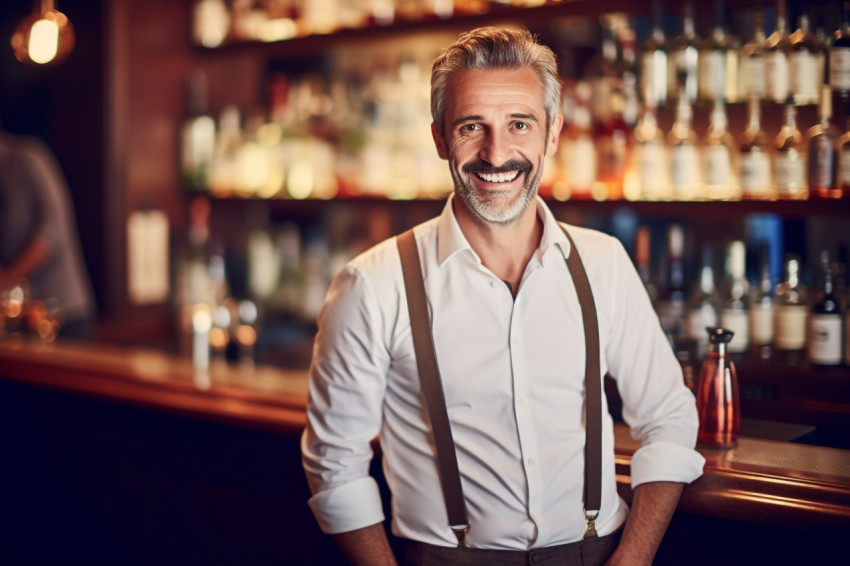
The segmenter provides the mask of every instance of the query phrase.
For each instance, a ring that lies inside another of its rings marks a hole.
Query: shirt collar
[[[441,265],[455,254],[467,250],[478,259],[462,232],[457,221],[453,208],[454,192],[449,196],[437,223],[437,240],[438,264]],[[542,261],[545,256],[552,246],[557,245],[563,258],[568,258],[570,250],[570,244],[559,225],[550,209],[539,195],[536,202],[538,216],[543,222],[543,233],[537,255],[538,261]]]

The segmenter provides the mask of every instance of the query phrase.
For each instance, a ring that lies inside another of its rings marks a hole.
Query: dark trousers
[[[412,541],[404,541],[404,566],[515,566],[538,565],[563,566],[601,566],[614,553],[620,538],[621,530],[609,535],[584,540],[568,544],[541,548],[527,551],[515,550],[493,550],[449,547],[443,547]]]

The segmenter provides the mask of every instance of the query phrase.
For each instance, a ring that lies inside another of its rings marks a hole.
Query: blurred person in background
[[[83,259],[71,197],[64,175],[51,150],[37,138],[9,134],[0,130],[0,293],[6,293],[18,284],[28,291],[28,305],[43,305],[43,310],[58,320],[58,336],[79,339],[91,339],[96,308],[88,273]]]

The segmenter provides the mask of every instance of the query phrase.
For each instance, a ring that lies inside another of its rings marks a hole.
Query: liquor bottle
[[[651,105],[656,108],[665,104],[667,100],[668,88],[668,57],[665,42],[665,36],[662,25],[662,5],[661,0],[653,0],[652,6],[653,12],[653,23],[650,37],[643,43],[641,51],[640,80],[640,86],[643,96],[644,104]]]
[[[740,153],[740,179],[742,198],[749,199],[775,199],[776,193],[771,181],[771,167],[767,137],[761,126],[759,97],[751,93],[748,105],[748,124],[744,132]]]
[[[703,196],[708,199],[723,200],[739,200],[741,195],[740,188],[734,174],[737,157],[733,138],[727,128],[728,121],[722,96],[718,96],[715,100],[708,129],[702,141],[702,166],[704,185]]]
[[[717,326],[719,321],[720,299],[716,285],[711,247],[708,245],[703,246],[701,266],[698,279],[693,285],[687,305],[687,322],[688,336],[697,342],[697,353],[701,356],[705,354],[708,344],[708,337],[705,331],[706,327]]]
[[[828,251],[822,251],[821,258],[822,282],[813,304],[809,319],[808,359],[811,364],[823,366],[833,366],[842,364],[842,349],[843,345],[842,326],[843,322],[841,304],[834,288],[833,269],[830,263]]]
[[[754,287],[750,303],[749,316],[750,340],[755,357],[765,360],[771,358],[771,348],[774,336],[774,308],[773,283],[770,272],[769,249],[767,245],[762,245],[760,252],[760,262],[758,284]]]
[[[777,285],[774,312],[774,332],[775,346],[788,363],[799,363],[806,344],[806,338],[807,320],[809,311],[807,291],[800,279],[800,260],[798,256],[790,254],[786,257],[785,268],[785,280]]]
[[[693,0],[684,0],[683,4],[682,33],[674,38],[670,43],[668,54],[668,93],[675,93],[678,98],[684,93],[689,104],[693,105],[697,101],[698,84],[699,39],[696,34],[695,30]]]
[[[705,103],[711,104],[718,98],[728,99],[727,86],[727,75],[730,46],[730,42],[723,24],[724,16],[722,0],[714,0],[715,22],[710,36],[706,38],[700,48],[698,62],[698,99]]]
[[[192,35],[194,44],[209,48],[215,48],[220,46],[227,38],[230,28],[230,15],[224,0],[199,0],[192,6]]]
[[[697,442],[703,448],[731,448],[736,445],[740,428],[740,402],[736,367],[729,354],[728,345],[733,336],[733,332],[727,329],[718,327],[705,328],[708,336],[709,349],[700,371],[696,400],[699,422]]]
[[[616,89],[618,80],[616,68],[617,56],[617,46],[614,32],[606,21],[601,21],[599,26],[600,34],[600,49],[588,63],[586,73],[586,80],[590,86],[591,94],[589,100],[589,105],[592,119],[597,123],[608,119],[610,112],[611,93]]]
[[[829,51],[829,85],[834,96],[847,99],[850,95],[850,1],[845,0],[842,4],[842,22],[834,34]]]
[[[788,53],[788,40],[786,22],[786,5],[785,0],[777,0],[776,4],[774,32],[766,39],[764,50],[764,60],[765,74],[764,78],[765,92],[765,99],[779,103],[784,103],[790,92],[790,77]]]
[[[837,174],[838,158],[836,144],[841,134],[831,122],[832,111],[831,106],[832,101],[829,86],[823,86],[819,109],[819,123],[809,129],[807,135],[808,157],[808,185],[810,198],[841,198],[841,191],[838,183]]]
[[[188,111],[182,126],[181,147],[181,168],[184,186],[189,190],[200,192],[207,190],[207,175],[215,154],[216,132],[216,126],[214,118],[208,114],[208,81],[205,74],[198,72],[191,76],[188,83]]]
[[[686,293],[683,256],[684,248],[684,232],[682,226],[678,224],[672,224],[667,230],[667,240],[665,266],[663,277],[664,283],[659,292],[657,308],[662,327],[671,344],[675,344],[677,340],[685,335],[685,309]]]
[[[742,48],[740,66],[741,76],[740,83],[742,100],[750,100],[751,95],[755,95],[759,100],[765,96],[765,56],[764,58],[766,39],[762,11],[760,7],[753,10],[753,34],[751,38]]]
[[[646,200],[672,200],[672,195],[668,175],[667,151],[664,134],[659,127],[657,121],[656,109],[652,101],[648,101],[644,106],[639,122],[634,130],[635,150],[635,159],[638,172],[640,198]]]
[[[720,315],[720,322],[723,327],[732,331],[734,335],[728,345],[728,351],[732,354],[743,354],[747,352],[749,345],[749,284],[745,276],[746,263],[744,241],[736,240],[729,245],[726,260],[726,277],[722,309]]]
[[[845,133],[838,139],[837,143],[839,175],[839,191],[844,198],[850,197],[850,115],[846,121]]]
[[[773,158],[773,182],[779,199],[804,199],[808,197],[808,192],[806,188],[806,166],[805,162],[806,150],[803,141],[803,137],[796,124],[796,108],[793,102],[793,98],[789,94],[784,107],[784,120],[775,141],[775,150]]]
[[[698,198],[700,188],[699,157],[697,147],[697,137],[691,125],[692,109],[684,85],[680,87],[674,123],[668,135],[668,143],[670,150],[670,183],[674,199],[686,201]]]
[[[804,12],[798,16],[798,27],[789,37],[789,51],[790,91],[797,105],[817,104],[821,88],[823,84],[821,53],[814,35],[811,31],[809,14]]]
[[[635,252],[635,262],[638,273],[643,283],[652,304],[655,308],[658,298],[658,292],[652,277],[651,260],[651,237],[649,227],[645,225],[640,225],[636,231]]]
[[[561,179],[565,182],[563,188],[556,185],[555,196],[561,200],[573,199],[590,199],[592,186],[597,177],[597,163],[596,148],[593,137],[591,113],[589,107],[589,100],[591,96],[591,90],[588,82],[579,82],[576,86],[574,104],[571,114],[573,118],[563,131],[558,151],[558,159]]]
[[[597,122],[594,136],[596,144],[597,164],[597,181],[594,185],[594,198],[601,200],[615,200],[622,199],[625,177],[628,165],[630,161],[633,144],[633,137],[631,129],[625,121],[624,116],[624,95],[618,88],[610,93],[611,101],[609,105],[610,111],[605,119]]]

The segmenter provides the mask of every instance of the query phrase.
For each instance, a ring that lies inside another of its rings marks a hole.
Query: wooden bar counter
[[[206,374],[197,374],[189,360],[151,350],[69,342],[47,345],[24,341],[0,341],[0,410],[3,417],[3,547],[40,556],[47,538],[71,539],[56,548],[56,556],[88,556],[92,563],[220,563],[335,564],[341,560],[330,540],[318,533],[305,503],[308,495],[298,452],[298,437],[305,421],[307,371],[214,362]],[[846,558],[850,531],[850,451],[744,436],[733,450],[702,450],[706,458],[705,475],[687,488],[655,564],[713,564],[793,563],[797,559]],[[617,424],[616,461],[621,494],[629,500],[629,465],[636,446],[624,424]],[[49,528],[50,507],[64,500],[72,501],[71,510],[83,519],[86,534],[68,535],[83,528],[72,517]],[[41,451],[31,459],[32,447],[21,438],[29,438]],[[379,465],[372,468],[382,483]],[[41,474],[47,487],[35,483]],[[19,486],[30,495],[17,496]]]

